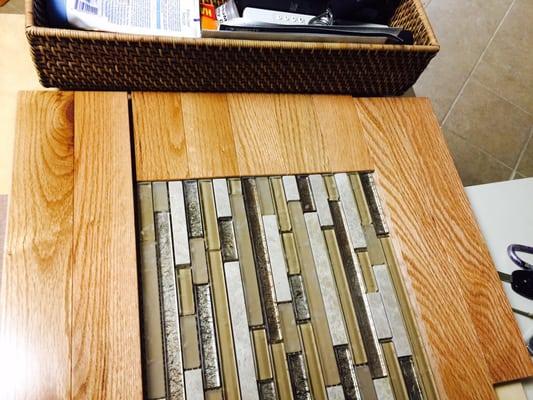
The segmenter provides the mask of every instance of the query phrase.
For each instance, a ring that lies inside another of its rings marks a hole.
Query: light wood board
[[[8,241],[6,251],[6,263],[2,272],[0,335],[0,371],[0,398],[142,398],[137,276],[127,95],[123,93],[107,93],[29,92],[20,94],[17,124],[13,182],[8,219]]]

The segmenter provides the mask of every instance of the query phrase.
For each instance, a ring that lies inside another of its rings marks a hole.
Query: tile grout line
[[[492,43],[496,35],[510,12],[516,1],[517,0],[513,0],[506,11],[488,42],[465,80],[461,88],[442,121],[440,125],[443,127],[459,99],[463,93],[466,86],[475,71],[480,63],[483,57]]]
[[[522,112],[530,116],[533,116],[533,114],[516,104],[512,101],[504,97],[493,89],[489,87],[479,80],[473,77],[472,78],[473,80],[492,94],[499,98],[500,99],[508,103]]]
[[[513,170],[513,168],[497,158],[496,157],[480,147],[473,143],[472,143],[452,129],[448,127],[446,129],[466,142],[470,146],[474,148],[502,166],[503,166],[509,169]]]
[[[524,145],[520,153],[515,166],[513,170],[511,175],[510,180],[514,179],[518,171],[519,166],[531,141],[533,136],[533,127],[532,129],[531,127],[529,136]]]

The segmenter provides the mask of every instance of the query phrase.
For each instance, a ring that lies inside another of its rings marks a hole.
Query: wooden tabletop
[[[137,181],[227,176],[375,170],[400,261],[400,267],[420,329],[438,391],[443,398],[478,399],[495,397],[493,385],[533,375],[533,369],[491,260],[470,208],[428,100],[412,98],[372,99],[326,96],[221,94],[133,93],[130,100],[127,93],[69,92],[28,92],[19,94],[12,191],[8,219],[8,239],[0,293],[0,363],[6,384],[0,384],[1,397],[56,398],[142,398],[142,388],[133,183]]]

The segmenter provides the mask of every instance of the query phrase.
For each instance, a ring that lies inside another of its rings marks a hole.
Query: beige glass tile
[[[213,303],[214,303],[218,345],[222,365],[222,369],[224,392],[229,399],[240,399],[239,383],[235,355],[228,301],[226,293],[226,288],[223,265],[220,251],[211,251],[209,254],[209,263],[213,294]]]
[[[349,174],[350,180],[356,201],[357,206],[361,219],[362,226],[366,226],[372,224],[372,221],[370,213],[359,175],[358,173]]]
[[[211,389],[213,390],[209,390],[204,393],[205,399],[206,400],[223,400],[224,398],[222,389]]]
[[[359,263],[360,264],[367,292],[377,292],[377,286],[374,275],[370,258],[368,252],[364,251],[365,252],[358,252],[357,255]]]
[[[167,182],[152,182],[152,186],[153,206],[154,212],[160,212],[169,211],[169,206]]]
[[[282,238],[285,255],[287,261],[288,275],[295,275],[300,273],[300,265],[297,253],[296,244],[294,238],[293,232],[282,233]]]
[[[195,306],[193,289],[192,274],[192,268],[183,268],[177,270],[177,273],[179,281],[180,312],[180,315],[190,315],[195,314]]]
[[[255,355],[256,369],[258,380],[267,380],[273,378],[273,373],[270,354],[266,335],[266,331],[263,329],[252,330],[253,343]]]
[[[188,315],[180,317],[180,324],[182,344],[182,352],[184,369],[191,369],[200,368],[200,361],[199,346],[197,330],[196,315]]]
[[[207,284],[209,281],[207,266],[207,262],[204,238],[196,238],[190,240],[189,244],[190,244],[191,259],[192,269],[192,278],[194,284]]]
[[[389,373],[390,380],[396,400],[407,400],[409,399],[406,387],[403,378],[397,356],[392,342],[384,342],[382,346]]]
[[[150,183],[144,183],[138,185],[138,197],[140,209],[141,241],[145,243],[155,242],[154,217],[153,203],[152,200],[152,188]]]
[[[279,397],[282,399],[292,400],[293,398],[287,361],[285,348],[283,342],[271,344],[272,355],[274,366]]]
[[[311,324],[307,323],[299,325],[299,326],[306,357],[309,375],[311,390],[314,399],[319,400],[326,400],[327,396],[325,387],[325,383],[320,363],[320,359],[318,353],[317,345]]]
[[[259,196],[261,211],[262,215],[275,215],[275,211],[273,199],[270,187],[269,178],[267,177],[257,177],[256,180]]]
[[[365,364],[367,359],[362,340],[361,335],[351,297],[340,253],[334,231],[332,229],[324,230],[326,242],[332,265],[332,268],[337,286],[342,309],[349,337],[350,345],[354,359],[355,364]]]
[[[283,185],[281,177],[271,177],[270,180],[272,187],[276,209],[276,213],[278,217],[278,221],[282,232],[286,232],[291,230],[291,224],[289,216],[285,194]]]
[[[285,303],[279,303],[278,306],[280,314],[283,335],[286,353],[290,353],[297,352],[301,351],[301,347],[297,328],[294,313],[293,306],[291,302],[287,302]]]
[[[313,256],[302,209],[300,202],[289,202],[288,205],[299,258],[301,262],[302,273],[311,315],[311,321],[316,332],[316,338],[322,363],[324,378],[327,385],[338,385],[340,381],[333,349],[333,345],[322,299]]]
[[[382,247],[377,237],[376,232],[373,225],[368,225],[363,227],[367,243],[367,251],[370,258],[371,265],[377,265],[385,263],[385,259]]]
[[[514,167],[529,135],[531,126],[533,122],[533,117],[489,90],[474,79],[470,79],[454,106],[444,124],[444,128],[449,129],[469,142],[508,166]]]
[[[216,209],[212,185],[211,181],[207,181],[199,181],[202,208],[206,233],[207,247],[210,250],[216,250],[220,249],[220,243],[217,219]]]

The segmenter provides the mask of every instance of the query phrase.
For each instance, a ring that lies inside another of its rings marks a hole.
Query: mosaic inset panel
[[[139,217],[145,393],[148,399],[377,399],[426,399],[420,372],[418,333],[408,331],[404,317],[406,305],[399,302],[393,277],[397,265],[391,258],[389,233],[372,172],[288,176],[227,178],[138,183],[137,209]]]

